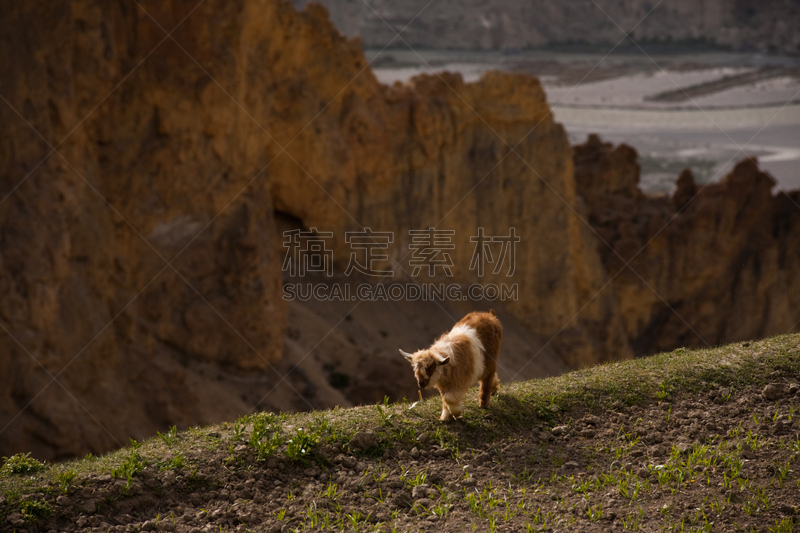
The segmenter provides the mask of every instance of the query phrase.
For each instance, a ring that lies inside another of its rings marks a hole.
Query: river
[[[539,52],[534,51],[521,53],[393,50],[366,50],[376,76],[383,83],[405,82],[415,75],[443,71],[460,72],[466,82],[475,81],[489,69],[528,73],[539,76],[556,120],[564,125],[573,144],[583,142],[589,133],[598,133],[606,141],[631,144],[639,152],[642,169],[641,188],[650,193],[670,193],[682,168],[690,167],[700,183],[721,179],[737,161],[747,156],[757,156],[762,167],[776,179],[778,190],[800,189],[800,58],[792,58],[726,53],[651,55],[639,54],[602,55],[587,53]]]

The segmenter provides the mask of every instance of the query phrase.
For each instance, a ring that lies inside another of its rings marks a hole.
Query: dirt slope
[[[390,404],[293,415],[258,414],[232,423],[164,435],[107,456],[43,467],[42,471],[14,475],[8,471],[27,463],[18,457],[5,466],[1,477],[0,526],[5,531],[363,531],[659,531],[791,531],[800,504],[799,475],[800,335],[789,336],[695,352],[680,350],[641,360],[592,368],[554,378],[504,386],[488,411],[479,410],[472,399],[462,420],[448,425],[435,420],[440,402]]]

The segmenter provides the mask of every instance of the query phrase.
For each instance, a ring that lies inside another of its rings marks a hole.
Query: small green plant
[[[620,479],[618,486],[618,488],[620,495],[633,501],[639,499],[641,493],[644,489],[646,491],[650,489],[650,485],[648,481],[641,482],[639,479],[630,479],[636,476],[631,476],[625,479]]]
[[[329,516],[327,515],[323,516],[318,510],[316,502],[312,502],[306,506],[304,525],[306,529],[316,530],[320,529],[326,525],[329,526]]]
[[[792,471],[790,467],[790,463],[787,462],[784,466],[778,463],[774,463],[774,468],[775,476],[778,477],[779,485],[782,487]]]
[[[448,503],[440,502],[432,508],[432,513],[440,518],[444,518],[448,513],[450,506]]]
[[[173,424],[166,433],[157,432],[158,437],[169,447],[171,447],[177,443],[178,438],[178,434],[177,427]]]
[[[595,522],[599,521],[603,516],[602,502],[596,505],[588,507],[586,513],[590,521]]]
[[[225,459],[225,464],[229,466],[234,465],[238,462],[242,462],[237,457],[235,451],[235,446],[232,444],[230,444],[227,451],[227,455]]]
[[[746,439],[749,446],[751,450],[755,451],[761,448],[765,444],[761,440],[759,435],[752,432],[753,431],[748,431]]]
[[[574,491],[586,495],[593,488],[593,484],[591,480],[587,480],[582,482],[576,482],[570,487]]]
[[[548,521],[552,519],[552,513],[548,512],[546,513],[542,511],[541,507],[537,507],[536,511],[530,514],[531,521],[537,525],[542,525],[546,530]]]
[[[377,490],[377,494],[368,494],[368,497],[370,497],[381,503],[385,503],[385,499],[386,495],[384,493],[383,488],[379,487]]]
[[[26,521],[34,521],[43,520],[51,516],[53,511],[52,507],[46,502],[35,500],[25,500],[20,503],[19,511]]]
[[[483,502],[478,493],[474,492],[475,493],[469,493],[466,498],[466,501],[471,511],[475,514],[480,518],[485,518],[487,515],[483,508]]]
[[[343,436],[338,434],[337,429],[331,425],[325,416],[318,416],[314,418],[314,423],[311,427],[311,432],[320,436],[327,435],[335,439],[339,438],[343,438]],[[278,431],[279,425],[275,418],[274,427]],[[275,415],[269,414],[271,418]]]
[[[46,464],[30,457],[30,453],[20,453],[9,457],[4,457],[4,463],[0,470],[0,474],[10,475],[13,474],[26,474],[38,472],[43,470],[46,468]]]
[[[726,507],[727,501],[720,502],[716,495],[713,501],[709,504],[717,516],[721,516],[723,511]]]
[[[775,524],[767,529],[772,533],[791,533],[794,531],[793,526],[794,522],[793,517],[784,517],[784,518],[776,520]]]
[[[353,530],[358,531],[359,529],[359,524],[363,517],[365,522],[369,516],[368,514],[365,518],[360,511],[354,510],[352,512],[347,514],[346,516]]]
[[[135,449],[130,451],[129,455],[124,459],[120,467],[111,470],[112,477],[119,478],[123,478],[127,480],[126,487],[130,487],[133,477],[143,470],[146,466],[146,463],[140,454],[138,450]]]
[[[412,479],[406,479],[407,483],[410,487],[414,487],[419,486],[424,484],[426,479],[427,475],[426,471],[423,471],[416,474],[416,476]]]
[[[323,494],[330,500],[335,500],[338,496],[338,489],[337,485],[330,481],[329,481],[325,491]]]
[[[484,487],[483,492],[478,492],[476,488],[474,492],[467,494],[466,500],[469,507],[479,518],[491,518],[494,514],[493,509],[504,502],[497,495],[497,491],[493,489],[490,481]]]
[[[772,507],[772,503],[769,495],[764,488],[759,487],[755,487],[753,492],[758,499],[759,505],[759,510],[768,511]]]
[[[204,482],[201,476],[198,476],[198,469],[196,466],[191,472],[186,481],[187,490],[192,491],[199,489]]]
[[[63,471],[56,476],[56,479],[59,485],[60,489],[64,494],[68,493],[70,487],[77,474],[73,469],[68,469],[70,470]]]
[[[282,443],[280,432],[275,416],[271,414],[263,414],[254,418],[253,425],[253,430],[247,442],[249,446],[253,447],[256,452],[256,460],[263,461],[272,456]]]
[[[395,416],[395,415],[389,412],[389,396],[384,396],[383,403],[379,402],[376,406],[381,420],[381,424],[388,425]]]
[[[626,531],[639,531],[641,526],[641,522],[644,518],[644,511],[642,507],[638,505],[638,509],[637,513],[630,513],[626,516],[622,518],[623,529]]]
[[[177,453],[177,454],[165,462],[158,465],[159,469],[163,471],[170,470],[179,470],[189,466],[188,461],[182,453]]]
[[[656,394],[656,398],[660,401],[662,401],[666,400],[669,396],[669,391],[665,383],[661,382],[659,385],[659,389]]]
[[[233,423],[233,439],[236,441],[244,441],[244,436],[246,424],[242,422],[242,418],[238,420]]]
[[[734,479],[738,478],[741,473],[743,466],[742,461],[740,457],[731,456],[726,459],[726,463],[729,469],[731,474],[730,478]]]
[[[320,439],[319,435],[306,432],[303,428],[297,428],[295,434],[287,443],[287,448],[283,453],[293,461],[306,461],[313,451]]]
[[[636,433],[632,432],[630,433],[625,433],[624,436],[628,443],[628,445],[629,449],[634,447],[634,446],[640,442],[640,438]]]

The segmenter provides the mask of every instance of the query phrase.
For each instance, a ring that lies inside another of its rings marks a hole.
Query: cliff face
[[[570,150],[563,127],[552,122],[539,82],[526,76],[489,73],[476,83],[466,86],[458,75],[419,77],[409,86],[379,86],[369,71],[363,71],[363,57],[353,49],[351,61],[332,71],[324,67],[325,48],[308,50],[309,65],[302,82],[306,96],[319,98],[312,111],[331,103],[281,155],[275,145],[276,163],[270,168],[276,207],[300,219],[303,226],[333,232],[336,264],[343,272],[352,253],[343,240],[344,232],[365,229],[394,232],[393,262],[386,266],[403,278],[413,272],[409,260],[409,230],[430,228],[453,230],[453,280],[463,283],[518,283],[520,299],[506,304],[508,310],[528,326],[533,336],[549,338],[562,331],[555,343],[562,343],[569,364],[581,364],[631,356],[609,297],[602,295],[581,308],[605,281],[593,240],[574,213],[577,209]],[[511,227],[522,240],[516,247],[516,269],[512,277],[488,270],[482,279],[468,269],[475,246],[470,240],[482,226],[486,235],[508,235]],[[282,131],[299,131],[315,116],[274,117]],[[605,324],[601,332],[588,330],[583,322]]]
[[[456,77],[417,79],[412,86],[381,87],[367,68],[358,42],[343,40],[320,7],[298,14],[287,1],[189,2],[101,3],[76,0],[45,10],[21,4],[9,9],[0,24],[1,114],[0,291],[0,455],[28,449],[44,459],[101,451],[168,427],[230,419],[256,406],[291,408],[311,406],[301,379],[291,391],[270,367],[281,355],[287,308],[281,298],[281,244],[273,214],[276,210],[300,220],[303,226],[332,232],[336,267],[343,271],[350,257],[343,232],[364,227],[396,233],[393,251],[398,276],[406,276],[409,229],[455,229],[454,280],[465,283],[478,280],[468,268],[474,246],[468,239],[484,226],[487,235],[507,235],[513,226],[519,238],[514,277],[490,273],[481,281],[519,284],[519,299],[507,307],[531,337],[545,340],[561,332],[554,344],[573,365],[631,356],[611,299],[603,295],[581,306],[606,281],[591,237],[572,214],[577,209],[570,148],[562,128],[551,121],[539,82],[525,77],[490,74],[473,86]],[[296,400],[266,399],[277,386]]]
[[[244,403],[203,373],[186,369],[189,364],[205,364],[232,372],[262,372],[280,356],[285,319],[268,176],[262,175],[244,188],[266,163],[262,131],[172,42],[161,43],[164,33],[133,4],[74,1],[39,10],[23,3],[9,8],[3,16],[0,84],[2,128],[0,183],[0,354],[0,455],[28,449],[45,458],[105,450],[172,424],[209,422],[242,410]],[[226,12],[227,33],[212,32],[218,8],[195,12],[181,39],[201,62],[218,61],[214,37],[230,46],[241,39],[248,20],[243,9]],[[258,72],[242,53],[223,76],[227,89],[245,101],[263,101]]]
[[[703,186],[695,184],[690,171],[683,171],[673,198],[648,198],[638,190],[639,169],[635,150],[623,144],[615,148],[592,135],[586,143],[574,148],[576,181],[579,194],[586,200],[588,219],[600,238],[598,246],[613,287],[626,334],[637,354],[648,354],[681,346],[701,347],[786,333],[798,327],[800,300],[800,191],[772,195],[773,179],[759,170],[754,159],[743,160],[720,182]]]
[[[386,265],[400,282],[410,280],[410,230],[453,230],[452,277],[418,275],[417,281],[518,284],[518,299],[496,304],[509,328],[506,377],[531,377],[536,364],[553,371],[633,356],[632,344],[640,352],[694,342],[680,324],[660,310],[658,301],[624,271],[617,276],[618,258],[598,245],[595,233],[581,221],[588,216],[597,232],[626,258],[654,235],[655,239],[632,264],[709,341],[770,333],[797,302],[797,218],[785,199],[770,197],[768,179],[747,162],[723,184],[705,188],[680,216],[686,220],[658,234],[659,223],[675,213],[672,201],[647,199],[638,192],[634,151],[593,142],[573,153],[562,127],[552,121],[539,82],[524,76],[490,73],[472,85],[453,75],[419,77],[408,85],[380,86],[367,67],[358,41],[341,38],[320,6],[298,13],[285,1],[107,3],[76,0],[45,10],[22,5],[10,8],[0,23],[0,121],[0,371],[0,456],[26,450],[47,459],[106,450],[166,428],[232,419],[255,408],[306,409],[414,393],[413,381],[394,350],[419,348],[476,304],[453,301],[441,306],[445,318],[427,302],[350,306],[282,301],[283,238],[276,219],[330,233],[335,274],[341,277],[352,255],[344,233],[365,228],[395,233]],[[513,274],[488,268],[484,277],[469,269],[479,228],[488,236],[518,235]],[[687,201],[693,185],[686,176],[673,202]],[[761,323],[747,313],[751,296],[760,308]],[[715,316],[718,301],[731,303],[724,320]],[[715,236],[732,234],[729,244]]]
[[[800,37],[794,29],[800,21],[800,6],[791,0],[773,0],[758,3],[751,0],[676,0],[656,4],[644,0],[590,3],[533,1],[492,1],[488,2],[444,0],[430,4],[423,0],[400,2],[379,0],[368,3],[339,0],[320,0],[330,11],[335,25],[346,35],[362,37],[367,47],[403,46],[403,41],[394,34],[402,30],[402,38],[413,47],[441,49],[521,49],[559,44],[614,45],[624,38],[624,31],[631,31],[636,42],[689,43],[703,42],[737,50],[773,52],[797,55],[800,51]],[[292,0],[299,8],[311,0]]]

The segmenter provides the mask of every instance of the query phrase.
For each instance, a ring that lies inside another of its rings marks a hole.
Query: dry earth
[[[800,501],[798,405],[800,401],[800,335],[694,352],[682,350],[645,359],[582,370],[557,378],[512,384],[504,388],[488,411],[478,410],[473,399],[461,421],[446,425],[435,420],[438,401],[392,404],[291,415],[259,414],[223,425],[169,433],[103,457],[47,466],[40,472],[11,474],[12,466],[26,463],[18,457],[6,464],[1,475],[0,526],[3,531],[114,531],[415,531],[792,531]]]

